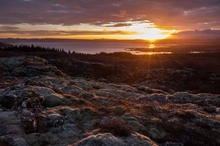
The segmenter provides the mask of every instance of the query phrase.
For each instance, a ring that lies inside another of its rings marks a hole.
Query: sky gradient
[[[20,38],[64,38],[97,39],[101,38],[118,39],[145,39],[164,38],[173,33],[184,31],[198,32],[197,30],[210,30],[219,32],[220,28],[220,0],[0,0],[0,38],[9,38],[13,37]]]

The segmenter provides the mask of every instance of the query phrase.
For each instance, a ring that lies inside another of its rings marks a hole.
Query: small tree
[[[0,81],[4,80],[3,79],[3,67],[0,63]]]

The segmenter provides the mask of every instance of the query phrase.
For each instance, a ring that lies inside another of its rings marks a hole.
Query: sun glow
[[[115,22],[111,22],[106,24],[100,25],[86,24],[82,24],[67,26],[59,24],[60,25],[50,25],[48,24],[34,25],[23,23],[24,24],[11,25],[7,27],[0,24],[0,31],[5,32],[0,34],[0,38],[6,38],[10,37],[15,38],[51,38],[74,39],[117,39],[121,40],[126,39],[139,39],[148,40],[152,41],[169,37],[175,31],[171,30],[164,30],[159,28],[151,22],[146,20],[147,21],[139,21]]]
[[[131,39],[140,39],[152,41],[160,39],[164,39],[171,36],[171,34],[175,32],[175,30],[165,30],[158,28],[152,23],[147,21],[145,22],[141,22],[135,21],[137,22],[130,22],[132,25],[129,27],[127,27],[127,30],[133,31],[137,33],[135,34],[130,36]]]
[[[138,34],[133,37],[136,39],[141,39],[153,41],[155,40],[164,39],[170,36],[174,31],[162,30],[158,28],[143,28],[143,30],[142,31],[138,31],[137,33]]]
[[[157,47],[156,46],[153,42],[151,42],[148,47],[149,49],[153,49]]]
[[[167,34],[163,33],[160,29],[156,28],[149,28],[151,29],[147,29],[147,30],[143,32],[144,33],[139,35],[140,37],[140,38],[148,40],[152,40],[163,39],[169,36],[171,34]]]

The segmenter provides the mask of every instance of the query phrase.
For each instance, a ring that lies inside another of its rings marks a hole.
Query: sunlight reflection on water
[[[191,51],[188,53],[192,54],[196,54],[207,53],[204,51]]]
[[[149,44],[148,48],[151,49],[157,48],[156,47],[156,45],[152,43],[150,44]]]
[[[139,55],[157,55],[168,54],[172,54],[172,52],[141,52],[135,51],[137,52],[131,52],[132,54]]]

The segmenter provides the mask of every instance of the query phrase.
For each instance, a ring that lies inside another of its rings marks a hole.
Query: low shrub
[[[0,81],[4,80],[3,79],[3,67],[0,63]]]

